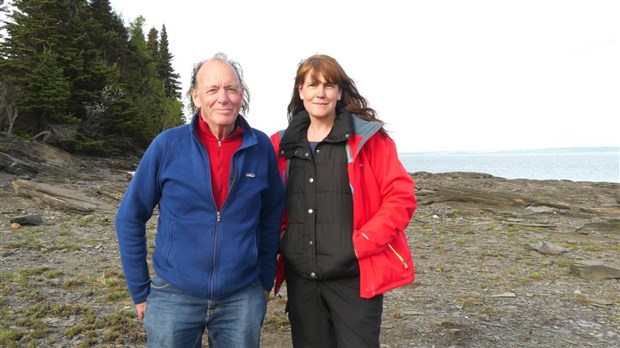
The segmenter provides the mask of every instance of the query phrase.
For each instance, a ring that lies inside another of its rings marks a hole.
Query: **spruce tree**
[[[17,130],[25,130],[29,133],[37,133],[64,119],[74,121],[74,117],[80,118],[83,114],[83,103],[90,100],[94,94],[90,88],[96,88],[93,84],[93,72],[88,70],[94,66],[89,58],[93,56],[92,40],[87,36],[91,25],[89,9],[86,0],[42,1],[15,0],[14,5],[15,10],[10,15],[11,20],[6,23],[7,37],[0,47],[0,53],[4,58],[0,63],[0,70],[4,78],[16,87],[18,97],[28,100],[36,100],[27,94],[35,92],[29,87],[34,84],[32,72],[44,68],[39,64],[49,64],[52,54],[56,65],[69,85],[69,96],[63,104],[66,110],[51,110],[44,115],[54,115],[63,114],[72,116],[62,117],[54,116],[53,122],[46,122],[40,114],[31,114],[37,107],[30,107],[24,102],[19,102],[20,116],[16,124]],[[34,124],[28,120],[37,120]]]
[[[158,32],[155,28],[151,28],[147,36],[147,46],[150,52],[152,57],[157,61],[159,61],[159,46],[158,37],[159,33]]]
[[[18,101],[18,107],[20,111],[26,117],[22,117],[22,122],[28,122],[33,130],[37,132],[44,130],[48,131],[51,129],[72,123],[76,121],[73,117],[66,112],[70,94],[70,84],[63,73],[63,69],[58,63],[58,55],[48,48],[44,48],[43,52],[39,57],[39,61],[33,70],[25,75],[23,91],[23,98]]]
[[[98,24],[97,30],[99,39],[96,42],[101,56],[109,66],[117,65],[125,60],[128,53],[128,48],[127,44],[129,37],[127,29],[124,25],[122,20],[117,14],[112,11],[109,0],[91,0],[91,8],[92,16]]]
[[[173,56],[169,50],[169,44],[168,37],[165,25],[162,25],[159,48],[159,55],[160,59],[158,68],[159,72],[159,76],[166,80],[165,91],[167,96],[176,99],[181,99],[181,89],[179,79],[180,75],[173,70],[172,63]]]

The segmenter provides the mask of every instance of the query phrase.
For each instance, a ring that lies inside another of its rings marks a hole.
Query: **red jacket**
[[[354,129],[361,130],[349,138],[348,144],[351,151],[351,160],[348,164],[348,175],[353,194],[353,219],[354,226],[353,243],[359,264],[360,274],[360,297],[371,298],[390,290],[413,282],[415,278],[413,258],[404,231],[408,226],[417,205],[414,182],[399,160],[395,145],[392,139],[381,135],[375,122],[368,122],[354,115]],[[279,155],[280,133],[272,134],[271,139],[278,157],[278,163],[282,179],[286,182],[287,159]],[[279,255],[274,292],[277,293],[284,280],[283,258]],[[286,228],[286,216],[283,220],[282,233]]]

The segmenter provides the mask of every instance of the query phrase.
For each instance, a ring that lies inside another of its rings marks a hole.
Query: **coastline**
[[[461,152],[414,154],[398,154],[406,169],[410,172],[423,171],[433,173],[460,172],[472,172],[487,173],[499,177],[510,179],[555,180],[561,180],[620,183],[620,148],[579,148],[578,150],[568,149],[562,149],[565,151],[546,151],[542,150],[533,152],[521,151],[496,152],[484,153]]]

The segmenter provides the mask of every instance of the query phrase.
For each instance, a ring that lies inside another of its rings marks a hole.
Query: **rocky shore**
[[[617,347],[620,337],[620,184],[547,180],[509,180],[480,173],[434,173],[411,173],[417,185],[418,208],[407,231],[416,266],[416,282],[385,295],[381,347]],[[77,157],[43,144],[0,136],[0,347],[144,347],[144,335],[126,291],[117,251],[113,220],[115,211],[128,183],[127,173],[135,168],[137,158],[109,158]],[[289,328],[284,310],[286,287],[280,296],[271,299],[263,333],[263,347],[290,347]],[[155,218],[149,224],[149,236],[155,234]]]

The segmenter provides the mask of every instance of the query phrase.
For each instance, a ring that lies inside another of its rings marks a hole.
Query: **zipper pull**
[[[217,217],[217,222],[220,222],[221,220],[221,212],[219,211],[218,210],[216,215]]]
[[[388,244],[388,246],[401,262],[406,270],[407,268],[408,270],[408,266],[407,264],[401,255],[393,248],[391,244]]]

